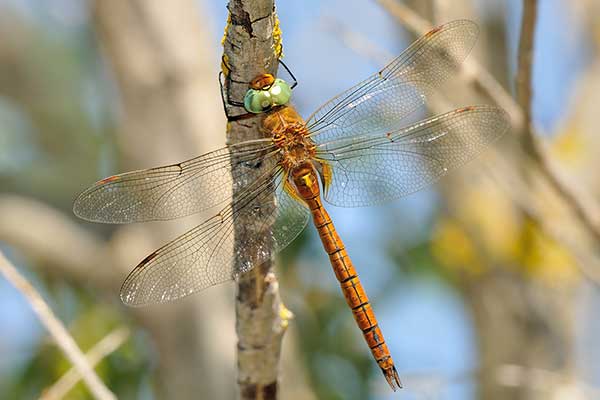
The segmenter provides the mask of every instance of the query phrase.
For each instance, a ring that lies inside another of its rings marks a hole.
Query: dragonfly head
[[[287,104],[291,96],[291,88],[284,80],[277,78],[270,74],[261,74],[250,82],[250,88],[247,92],[244,99],[244,107],[248,112],[257,114],[267,111],[273,107]]]

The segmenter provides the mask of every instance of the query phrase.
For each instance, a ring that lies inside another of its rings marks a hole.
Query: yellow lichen
[[[227,76],[229,75],[229,71],[228,62],[229,60],[227,55],[225,54],[224,54],[221,61],[221,69],[224,75]]]
[[[227,20],[226,23],[224,30],[224,34],[221,41],[221,44],[223,47],[227,39],[228,31],[229,27],[231,23],[231,14],[228,14]]]
[[[293,319],[294,315],[283,303],[280,303],[279,312],[279,316],[281,320],[281,326],[286,329],[289,323],[289,320]]]
[[[275,12],[274,14],[273,40],[275,54],[279,59],[283,58],[282,32],[281,30],[279,18]]]
[[[228,62],[228,58],[226,54],[224,54],[221,61],[221,70],[226,77],[229,73]],[[224,33],[223,37],[221,41],[221,45],[224,46],[226,42],[228,33],[228,31],[231,21],[231,14],[228,14],[226,25],[224,29]]]

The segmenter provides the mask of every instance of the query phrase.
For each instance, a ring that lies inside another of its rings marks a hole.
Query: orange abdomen
[[[324,247],[328,254],[335,274],[341,286],[342,291],[358,325],[376,361],[382,370],[387,381],[394,390],[401,385],[394,363],[369,301],[357,273],[333,224],[327,212],[323,207],[318,188],[318,182],[314,170],[310,167],[305,167],[303,172],[299,172],[293,177],[298,193],[309,207],[313,217],[313,221],[318,232]]]

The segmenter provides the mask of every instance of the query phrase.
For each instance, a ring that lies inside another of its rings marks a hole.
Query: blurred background
[[[600,236],[595,212],[600,193],[596,172],[600,142],[596,131],[600,93],[600,5],[595,0],[545,0],[539,2],[533,59],[531,132],[540,140],[554,175],[569,185],[567,195],[548,179],[549,166],[530,156],[522,138],[528,127],[512,98],[502,100],[479,83],[483,76],[499,82],[498,88],[514,96],[522,5],[520,0],[400,1],[312,0],[277,3],[283,36],[285,61],[299,81],[293,100],[304,117],[328,99],[371,74],[408,46],[417,37],[407,20],[406,9],[434,25],[460,18],[472,19],[481,27],[481,36],[470,58],[482,68],[456,77],[431,108],[434,113],[469,104],[500,104],[511,114],[515,127],[499,145],[434,187],[385,206],[359,209],[329,208],[372,301],[405,388],[395,394],[390,391],[355,326],[314,229],[307,229],[280,257],[277,270],[282,299],[295,316],[284,339],[281,380],[282,399],[538,399],[571,400],[600,398]],[[120,399],[227,399],[236,397],[234,284],[215,287],[175,303],[137,309],[122,306],[117,293],[126,274],[151,251],[198,223],[205,215],[169,222],[108,226],[77,221],[70,209],[78,193],[100,178],[121,172],[184,160],[225,145],[225,123],[217,78],[222,50],[220,42],[227,18],[226,1],[186,0],[164,3],[135,0],[0,0],[0,250],[34,283],[84,351],[100,346],[97,373]],[[18,291],[0,278],[0,399],[36,399],[71,368]],[[88,389],[80,382],[62,398],[91,399]]]

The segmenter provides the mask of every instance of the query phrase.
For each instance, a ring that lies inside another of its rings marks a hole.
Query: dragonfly
[[[234,144],[180,163],[116,175],[101,180],[83,192],[75,201],[73,213],[86,220],[105,223],[125,223],[174,219],[221,206],[215,215],[152,253],[140,262],[124,281],[119,295],[126,305],[139,306],[175,300],[220,283],[231,281],[267,260],[294,240],[312,218],[346,300],[376,362],[393,391],[402,386],[395,365],[371,305],[348,253],[324,206],[323,200],[335,206],[354,207],[385,203],[424,188],[457,167],[469,161],[506,132],[509,126],[508,116],[502,109],[487,105],[463,107],[421,120],[428,101],[444,82],[451,80],[474,45],[478,34],[477,24],[467,20],[458,20],[436,27],[417,40],[385,67],[327,102],[304,120],[290,103],[291,86],[270,74],[263,74],[250,81],[243,104],[248,114],[261,116],[264,137]],[[235,230],[240,221],[253,221],[253,233],[240,235]]]

